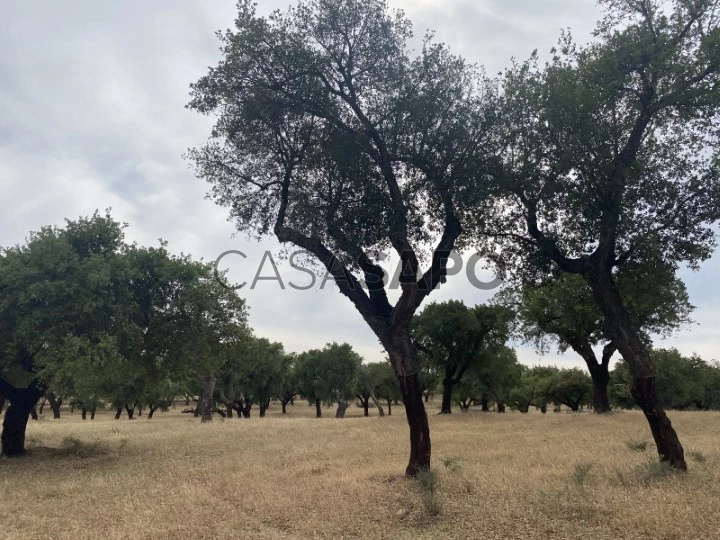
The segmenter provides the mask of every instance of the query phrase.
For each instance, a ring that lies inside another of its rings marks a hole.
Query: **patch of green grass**
[[[458,458],[452,457],[442,459],[442,462],[445,468],[453,472],[458,472],[462,469],[461,462]]]
[[[593,463],[579,463],[575,464],[573,472],[571,476],[571,481],[579,488],[583,489],[586,485],[592,478],[592,473]]]
[[[433,517],[441,513],[442,508],[440,503],[437,498],[437,488],[438,484],[437,477],[433,471],[429,469],[419,471],[415,478],[417,484],[421,491],[421,495],[423,504],[428,513]]]
[[[83,459],[107,454],[107,447],[99,442],[100,441],[88,442],[82,441],[74,437],[68,436],[63,439],[61,447],[57,450],[56,455],[60,456],[75,457]]]
[[[697,451],[690,451],[689,454],[690,458],[694,460],[694,461],[698,463],[702,463],[706,462],[707,458],[701,452]]]
[[[643,452],[647,450],[649,442],[645,440],[630,440],[626,442],[626,446],[631,450],[638,452]]]

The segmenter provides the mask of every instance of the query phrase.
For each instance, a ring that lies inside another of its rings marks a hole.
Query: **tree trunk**
[[[423,391],[423,395],[424,403],[428,403],[429,402],[430,392],[428,391],[424,392]]]
[[[440,414],[451,414],[451,404],[453,384],[452,375],[446,368],[445,378],[443,380],[443,393]]]
[[[388,416],[391,416],[392,414],[392,400],[390,399],[387,400],[388,412]]]
[[[225,405],[226,407],[226,417],[228,418],[232,418],[233,416],[233,409],[231,404],[226,403]]]
[[[45,397],[43,397],[39,402],[39,407],[38,412],[41,416],[43,413],[43,409],[47,402],[47,398]],[[0,408],[0,412],[1,414],[1,410]]]
[[[281,400],[281,413],[283,414],[287,414],[286,408],[287,406],[288,401],[284,400]]]
[[[642,410],[650,426],[660,459],[678,470],[688,470],[684,455],[684,451],[677,434],[659,402],[656,391],[655,370],[647,349],[638,334],[632,323],[619,291],[613,280],[610,270],[596,269],[585,278],[592,289],[594,299],[600,308],[606,322],[606,332],[628,365],[632,377],[631,394]]]
[[[599,414],[607,413],[611,410],[608,393],[609,375],[608,365],[597,365],[595,368],[590,370],[591,377],[593,384],[593,405],[594,413]]]
[[[378,416],[383,417],[384,417],[385,414],[383,409],[380,403],[376,397],[373,392],[373,394],[371,394],[371,398],[378,412]]]
[[[135,413],[134,407],[130,407],[129,405],[125,404],[125,408],[127,413],[128,419],[131,420],[134,418],[134,411]]]
[[[94,420],[96,411],[96,407],[92,407],[90,411],[91,412],[91,416],[90,419],[93,420]]]
[[[431,441],[427,414],[424,406],[423,393],[419,377],[420,365],[416,349],[410,337],[409,318],[406,326],[395,327],[390,334],[390,339],[384,344],[399,382],[403,402],[409,427],[410,445],[410,455],[405,475],[409,477],[415,477],[419,471],[430,469],[431,460]]]
[[[200,411],[202,416],[201,421],[203,423],[212,421],[212,414],[214,402],[214,393],[216,381],[214,375],[209,374],[204,377],[204,386],[203,395],[201,401]]]
[[[48,391],[47,397],[51,408],[53,412],[53,419],[60,419],[61,415],[60,410],[62,403],[62,399],[57,397],[52,393]]]
[[[152,419],[155,411],[157,410],[157,407],[156,407],[149,405],[148,415],[147,417],[148,419]]]
[[[23,389],[9,388],[3,391],[10,403],[5,413],[2,433],[0,436],[1,454],[12,457],[21,455],[25,453],[25,436],[27,424],[30,412],[45,391],[34,383]]]
[[[31,408],[30,412],[30,416],[33,420],[37,421],[39,418],[39,416],[35,405]]]
[[[267,405],[268,404],[264,403],[261,401],[259,404],[259,416],[260,418],[264,418],[266,413]]]
[[[496,403],[497,407],[497,412],[500,413],[505,413],[506,411],[506,407],[504,402],[498,402]]]
[[[490,411],[489,406],[489,402],[487,396],[483,395],[481,398],[481,411],[484,412],[488,412]]]
[[[406,476],[413,477],[422,470],[430,469],[431,446],[428,420],[424,405],[418,372],[413,374],[399,377],[400,386],[410,431],[410,456],[408,465],[406,469]]]
[[[121,407],[117,407],[115,417],[116,420],[119,420],[121,416],[122,412],[122,407],[120,406]]]
[[[339,401],[338,404],[336,411],[335,418],[344,418],[346,410],[347,410],[350,404],[349,402],[343,401]]]
[[[544,403],[540,406],[540,410],[542,414],[546,414],[547,410],[547,405],[548,404]]]
[[[81,416],[82,420],[86,420],[87,418],[87,410],[84,406],[81,410]]]
[[[368,396],[360,396],[360,400],[363,408],[364,416],[365,417],[369,417],[369,403],[370,397]]]
[[[608,345],[604,348],[602,363],[598,363],[597,358],[588,339],[579,337],[571,341],[571,346],[584,360],[590,373],[593,385],[593,404],[594,412],[598,414],[606,413],[610,411],[610,407],[607,389],[609,380],[609,361],[615,349],[612,343]]]
[[[316,414],[316,418],[321,418],[322,416],[321,401],[318,399],[316,399],[315,402]]]

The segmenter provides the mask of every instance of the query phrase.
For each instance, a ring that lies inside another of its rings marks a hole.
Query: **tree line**
[[[366,417],[372,407],[382,415],[404,399],[390,362],[368,364],[345,342],[297,354],[285,352],[283,344],[255,336],[248,325],[245,301],[221,285],[210,267],[187,256],[171,256],[163,242],[156,248],[145,248],[124,242],[125,225],[96,212],[93,216],[66,222],[65,228],[47,227],[31,234],[25,245],[5,249],[0,260],[0,312],[4,347],[0,356],[0,413],[9,397],[10,404],[3,424],[2,451],[9,456],[21,452],[28,415],[37,418],[36,403],[41,396],[40,413],[47,402],[57,419],[63,402],[93,419],[98,407],[113,407],[117,418],[166,411],[180,397],[197,404],[185,410],[209,422],[214,414],[249,418],[254,406],[263,418],[272,400],[279,403],[286,414],[288,404],[300,398],[315,406],[317,418],[322,416],[322,406],[337,406],[336,417],[342,418],[353,401],[363,408]],[[430,304],[411,321],[411,338],[420,358],[419,388],[425,402],[437,392],[442,396],[439,414],[450,414],[453,403],[466,411],[472,406],[504,413],[506,406],[524,413],[532,406],[546,413],[548,405],[567,407],[574,411],[591,406],[596,412],[633,407],[629,369],[620,362],[610,374],[604,354],[605,373],[600,386],[589,362],[590,377],[581,370],[522,366],[508,343],[512,336],[542,344],[548,338],[568,347],[584,339],[586,347],[573,347],[587,360],[585,350],[602,339],[600,316],[579,281],[560,279],[529,289],[505,289],[493,304],[468,307],[456,300]],[[658,389],[663,405],[676,409],[707,409],[720,407],[720,368],[697,357],[683,357],[678,351],[661,349],[650,352],[658,369]],[[647,322],[669,331],[685,320],[690,309],[682,284],[675,279],[673,288],[654,275],[653,287],[638,287],[632,296]]]

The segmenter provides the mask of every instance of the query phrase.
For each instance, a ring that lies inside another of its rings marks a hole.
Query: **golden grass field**
[[[671,413],[685,447],[691,472],[686,475],[665,474],[657,467],[654,447],[632,450],[628,444],[651,440],[643,416],[637,412],[620,412],[601,417],[588,413],[459,413],[431,417],[433,464],[439,486],[430,504],[417,482],[401,476],[407,461],[407,429],[401,406],[393,408],[393,417],[359,417],[362,411],[353,406],[345,419],[313,418],[314,409],[298,401],[284,418],[274,404],[265,418],[219,420],[204,424],[177,409],[148,418],[115,421],[110,412],[99,413],[95,421],[81,421],[79,413],[64,412],[62,420],[41,419],[28,425],[28,457],[0,460],[0,539],[161,539],[338,538],[439,539],[462,538],[495,539],[720,539],[720,412]]]

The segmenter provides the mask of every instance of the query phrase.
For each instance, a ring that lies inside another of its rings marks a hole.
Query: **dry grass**
[[[29,423],[29,457],[14,460],[0,459],[0,539],[82,539],[279,538],[468,538],[708,539],[720,537],[720,413],[672,413],[672,418],[688,451],[704,459],[689,459],[690,474],[676,476],[653,464],[655,450],[635,451],[626,442],[649,438],[642,414],[627,411],[599,418],[591,414],[459,413],[431,418],[438,513],[428,512],[419,483],[401,477],[406,463],[407,430],[401,407],[393,408],[394,417],[357,418],[362,411],[352,406],[347,419],[312,419],[313,408],[298,402],[284,418],[275,405],[267,418],[217,420],[207,426],[174,410],[151,419],[114,420],[109,412],[82,423],[77,412],[58,421],[46,419]]]

